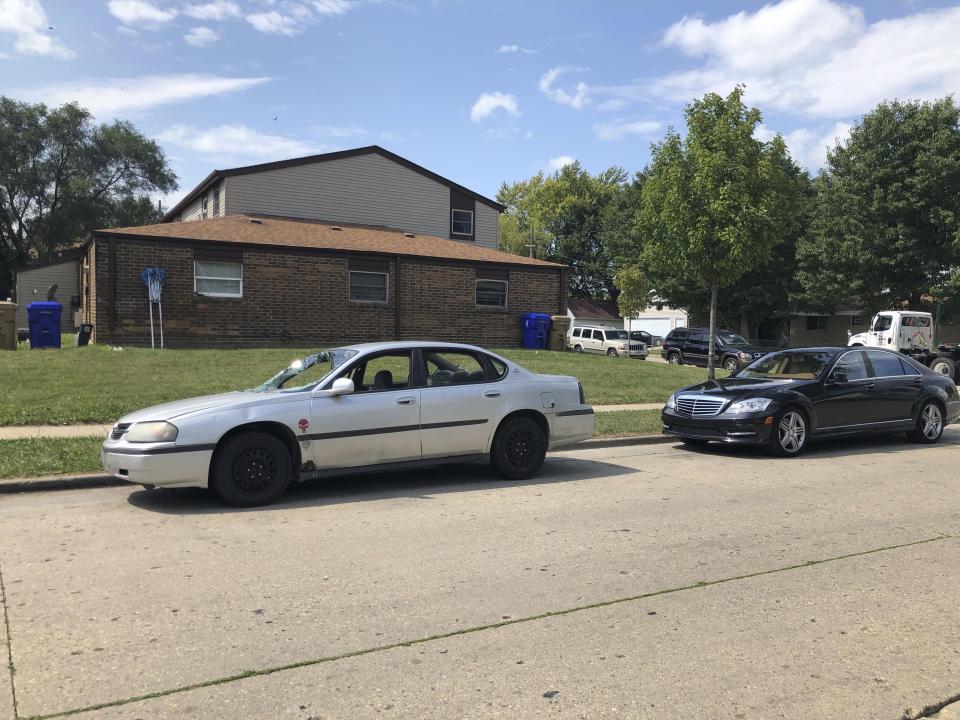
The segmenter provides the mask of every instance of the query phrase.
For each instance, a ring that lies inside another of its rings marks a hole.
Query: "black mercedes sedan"
[[[896,352],[878,349],[823,347],[784,350],[768,354],[722,380],[709,381],[678,390],[670,398],[661,414],[664,434],[676,436],[689,445],[703,445],[710,441],[766,445],[776,455],[795,456],[802,452],[808,442],[822,438],[875,432],[903,432],[918,443],[935,443],[940,439],[945,425],[960,417],[960,398],[955,382]]]

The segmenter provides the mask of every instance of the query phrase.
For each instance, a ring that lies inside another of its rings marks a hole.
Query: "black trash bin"
[[[84,323],[79,326],[77,334],[77,347],[84,347],[88,345],[94,328],[93,324]]]

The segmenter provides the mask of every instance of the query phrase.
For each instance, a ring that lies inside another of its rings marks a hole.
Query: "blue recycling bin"
[[[61,321],[62,307],[60,303],[54,302],[34,302],[27,306],[30,345],[31,349],[46,348],[61,348]]]
[[[524,313],[520,315],[521,323],[522,346],[526,349],[545,349],[547,345],[547,339],[551,323],[551,319],[550,315],[542,313]]]

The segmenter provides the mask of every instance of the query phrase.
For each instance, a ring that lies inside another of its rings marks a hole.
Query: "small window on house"
[[[214,190],[213,197],[213,217],[220,217],[220,189],[218,188]]]
[[[456,235],[473,236],[473,211],[458,209],[452,209],[451,213],[452,233]]]
[[[349,271],[349,300],[359,302],[387,303],[388,294],[388,274],[379,272]]]
[[[811,316],[806,317],[806,329],[809,331],[815,331],[826,330],[828,325],[829,316]]]
[[[863,324],[863,317],[862,313],[860,314],[854,315],[850,317],[850,322],[851,326],[858,326]]]
[[[500,280],[478,279],[476,282],[476,305],[483,307],[492,307],[507,308],[507,299],[508,285],[507,281]]]
[[[242,297],[242,263],[205,260],[194,260],[194,289],[197,294],[214,297]]]
[[[201,203],[201,218],[205,220],[208,216],[208,199],[207,195],[203,195]]]

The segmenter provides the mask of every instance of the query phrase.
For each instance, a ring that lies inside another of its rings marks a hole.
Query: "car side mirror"
[[[837,371],[832,373],[829,379],[829,384],[835,384],[840,385],[848,383],[848,377],[847,373],[841,371]]]
[[[848,337],[851,337],[852,335],[853,334],[851,329],[848,329],[847,332]]]
[[[355,390],[354,382],[348,378],[342,377],[336,379],[329,388],[317,392],[316,395],[323,397],[336,397],[353,393]]]

